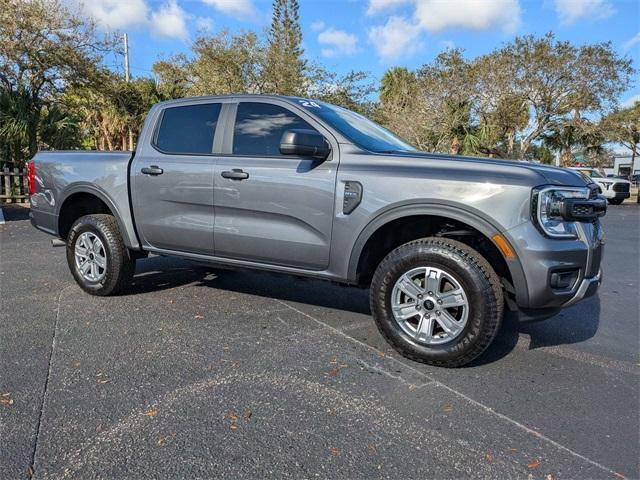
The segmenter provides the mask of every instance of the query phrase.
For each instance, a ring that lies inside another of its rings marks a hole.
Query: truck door
[[[281,154],[279,147],[283,132],[290,129],[314,129],[328,137],[328,133],[311,118],[304,119],[289,108],[285,102],[255,100],[238,103],[234,122],[225,138],[224,155],[219,157],[214,182],[214,200],[216,212],[214,234],[217,256],[271,264],[321,270],[328,267],[333,217],[338,152],[334,150],[330,159],[323,161]]]
[[[215,158],[212,154],[215,135],[222,104],[210,102],[167,107],[161,112],[150,145],[144,145],[134,159],[131,168],[133,208],[138,233],[144,245],[153,249],[195,253],[212,255],[214,250],[213,229],[214,222],[213,189]]]

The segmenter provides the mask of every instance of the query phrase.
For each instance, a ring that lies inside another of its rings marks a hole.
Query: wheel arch
[[[351,282],[367,286],[369,279],[367,273],[363,271],[363,264],[373,241],[385,232],[394,231],[394,227],[403,225],[410,221],[416,220],[425,226],[415,230],[415,238],[409,233],[399,237],[400,244],[393,243],[382,249],[384,253],[383,257],[389,252],[401,244],[428,235],[434,235],[438,234],[427,223],[435,221],[434,227],[443,221],[450,221],[454,224],[478,232],[497,254],[501,263],[506,269],[507,275],[494,265],[496,258],[487,259],[502,278],[510,282],[514,289],[513,293],[519,302],[528,298],[526,280],[522,266],[518,257],[507,260],[491,238],[499,232],[505,238],[515,252],[513,241],[483,214],[460,206],[440,204],[410,204],[391,207],[373,218],[360,233],[351,251],[348,268],[348,277]],[[374,262],[381,259],[374,258]]]
[[[90,214],[103,213],[112,215],[116,220],[125,245],[129,248],[136,248],[137,242],[129,236],[127,228],[122,222],[122,217],[117,206],[110,198],[107,194],[92,184],[80,184],[67,189],[62,197],[57,214],[58,220],[57,222],[58,234],[61,238],[65,239],[73,223],[82,216]]]

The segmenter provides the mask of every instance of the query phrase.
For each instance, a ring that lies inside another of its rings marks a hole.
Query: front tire
[[[93,295],[100,296],[106,296],[116,294],[129,283],[135,271],[135,261],[131,256],[129,251],[123,242],[116,219],[112,215],[102,214],[81,216],[72,226],[67,239],[67,247],[66,254],[69,267],[76,281],[82,289]]]
[[[618,198],[614,198],[612,199],[608,199],[609,203],[613,205],[619,205],[623,203],[624,199]]]
[[[416,361],[442,367],[458,367],[469,363],[481,354],[495,338],[502,322],[504,302],[500,280],[486,260],[476,251],[461,242],[439,237],[431,237],[414,241],[400,246],[387,255],[377,268],[372,281],[370,293],[371,310],[378,329],[390,344],[402,355]]]

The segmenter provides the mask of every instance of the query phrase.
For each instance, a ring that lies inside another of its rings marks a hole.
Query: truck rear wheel
[[[397,248],[387,255],[377,268],[372,281],[370,293],[371,310],[379,331],[396,350],[407,358],[436,366],[455,367],[465,365],[480,355],[493,341],[501,325],[503,314],[503,295],[499,278],[485,259],[476,251],[461,242],[439,237],[431,237],[410,242]]]
[[[112,215],[102,214],[81,216],[72,226],[68,236],[66,254],[69,267],[76,281],[82,289],[93,295],[104,296],[115,294],[128,284],[135,271],[135,260],[131,258],[129,251],[124,244],[116,220]]]

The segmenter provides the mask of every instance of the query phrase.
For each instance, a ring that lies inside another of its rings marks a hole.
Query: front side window
[[[156,146],[164,152],[182,154],[212,154],[214,134],[221,108],[221,103],[210,103],[175,107],[171,107],[164,110],[156,139]]]
[[[280,143],[282,135],[286,130],[295,129],[304,129],[315,130],[311,125],[290,111],[280,106],[266,103],[250,102],[243,102],[238,105],[234,130],[232,153],[237,155],[254,156],[280,156]]]

